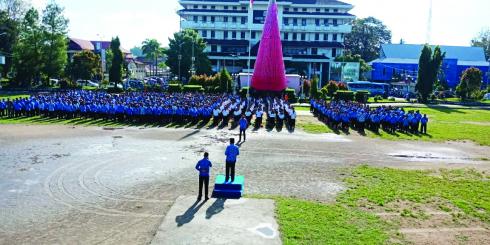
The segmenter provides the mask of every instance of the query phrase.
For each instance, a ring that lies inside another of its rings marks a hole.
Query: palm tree
[[[158,67],[158,58],[161,53],[161,44],[155,39],[146,39],[142,44],[142,48],[143,52],[146,56],[146,58],[151,60],[154,61],[154,75],[156,75]]]

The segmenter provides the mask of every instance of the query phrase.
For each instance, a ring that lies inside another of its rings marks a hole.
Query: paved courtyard
[[[0,244],[88,244],[147,244],[151,242],[169,210],[179,196],[192,196],[196,194],[197,176],[194,166],[204,150],[208,151],[214,164],[213,175],[224,170],[224,151],[229,137],[236,135],[237,131],[152,128],[111,128],[89,127],[0,125],[0,226]],[[245,193],[290,196],[327,202],[332,201],[336,194],[345,188],[342,183],[342,169],[361,164],[409,169],[431,169],[469,167],[490,171],[490,148],[467,143],[436,143],[412,141],[388,141],[357,136],[327,135],[312,135],[304,133],[269,132],[261,131],[250,134],[247,142],[242,145],[237,171],[246,176]]]

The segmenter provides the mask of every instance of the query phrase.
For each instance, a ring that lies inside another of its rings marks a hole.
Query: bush
[[[334,95],[334,100],[339,101],[339,100],[348,101],[353,101],[355,97],[354,96],[354,92],[350,91],[337,91]]]
[[[397,101],[396,100],[395,97],[388,97],[388,101],[393,102]]]
[[[297,102],[297,98],[295,89],[294,89],[289,88],[285,90],[285,95],[289,96],[288,97],[288,101],[291,103],[295,103]]]
[[[182,92],[182,86],[179,84],[169,84],[168,88],[168,92],[173,93],[177,93]]]
[[[107,93],[111,93],[116,94],[122,93],[125,91],[121,88],[115,87],[111,87],[107,89]]]
[[[310,97],[314,99],[318,99],[320,96],[320,94],[318,90],[318,78],[315,76],[314,76],[311,82],[310,91]]]
[[[171,80],[173,81],[169,81],[168,85],[169,83],[169,85],[173,84],[182,85],[182,82],[177,80]]]
[[[326,95],[330,96],[328,97],[333,97],[333,96],[339,89],[338,83],[334,81],[329,81],[329,82],[323,89],[322,87],[322,92],[325,93],[326,91]]]
[[[357,91],[355,94],[355,98],[356,102],[361,103],[367,103],[370,93],[369,91]]]
[[[200,85],[185,85],[183,88],[183,92],[204,92],[204,88]]]

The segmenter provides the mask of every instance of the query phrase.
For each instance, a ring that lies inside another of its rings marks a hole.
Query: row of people
[[[334,129],[340,129],[346,131],[351,127],[363,132],[367,128],[372,131],[379,132],[380,128],[388,132],[393,133],[399,131],[406,133],[420,133],[427,134],[427,129],[428,119],[427,115],[423,115],[418,111],[411,111],[407,112],[402,108],[388,106],[384,106],[375,108],[371,108],[367,105],[355,102],[337,101],[327,102],[323,100],[310,100],[311,106],[309,110],[323,122],[327,124]]]
[[[238,96],[226,94],[216,95],[193,93],[140,93],[110,94],[103,92],[81,91],[68,91],[70,92],[37,94],[27,98],[0,100],[0,117],[23,117],[42,116],[61,119],[84,118],[114,120],[122,122],[155,123],[197,123],[201,121],[205,123],[213,118],[215,125],[227,126],[232,120],[232,126],[236,127],[243,114],[250,125],[255,115],[255,125],[257,129],[262,127],[262,120],[266,115],[268,118],[266,128],[272,128],[276,127],[282,129],[285,122],[288,130],[295,130],[296,113],[292,107],[282,99],[274,98],[255,99],[251,98],[243,99]]]

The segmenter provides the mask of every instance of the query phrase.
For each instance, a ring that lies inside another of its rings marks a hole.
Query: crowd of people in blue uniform
[[[119,94],[111,94],[104,92],[98,92],[77,90],[73,91],[50,93],[42,93],[33,95],[28,98],[8,99],[0,99],[0,117],[29,117],[38,116],[62,119],[71,119],[78,118],[111,120],[130,123],[154,123],[158,124],[177,123],[183,124],[213,121],[214,126],[227,127],[231,121],[233,127],[238,126],[241,118],[246,117],[249,126],[255,116],[255,129],[263,127],[262,119],[266,114],[268,118],[266,127],[270,129],[276,128],[281,131],[285,123],[287,129],[294,130],[295,126],[296,113],[289,103],[279,98],[242,98],[236,95],[224,94],[178,93],[145,93],[139,92]]]
[[[312,99],[310,110],[323,122],[335,130],[342,130],[348,132],[351,127],[363,133],[366,128],[374,132],[378,133],[381,128],[385,131],[390,133],[401,132],[415,134],[420,133],[427,134],[427,125],[429,120],[426,114],[422,115],[419,111],[410,111],[406,112],[403,108],[399,108],[390,106],[384,106],[375,108],[371,108],[367,105],[355,102],[336,101],[328,102],[324,100],[316,100]]]

